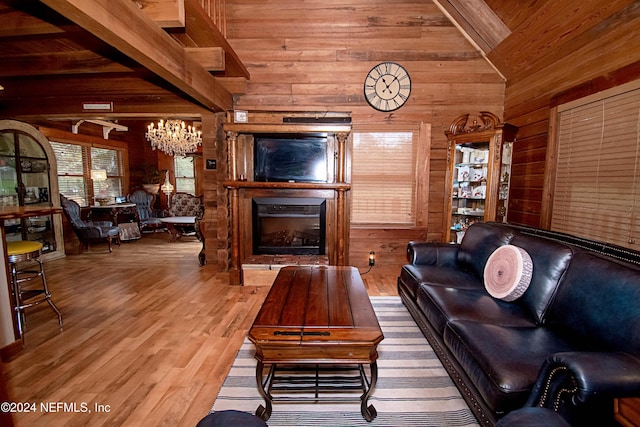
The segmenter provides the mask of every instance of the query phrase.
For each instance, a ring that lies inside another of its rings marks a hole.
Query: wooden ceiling
[[[461,30],[478,48],[505,78],[508,85],[513,85],[549,65],[560,61],[594,41],[609,34],[618,34],[608,30],[627,24],[632,24],[640,14],[640,3],[636,0],[562,0],[525,0],[517,2],[510,0],[432,0],[445,11]],[[603,44],[612,49],[616,43],[622,46],[627,42],[618,36],[618,40],[602,40]],[[638,34],[637,28],[630,25],[631,31],[627,31],[626,38],[637,38]],[[585,52],[586,57],[597,58],[597,52]],[[621,57],[620,65],[627,65]]]
[[[241,92],[249,73],[197,0],[185,0],[183,8],[180,0],[93,0],[2,0],[0,4],[0,84],[5,88],[0,94],[0,107],[3,116],[17,118],[146,117],[168,115],[197,118],[204,112],[230,110],[233,105],[233,95]],[[84,103],[113,103],[112,111],[83,110]]]
[[[151,118],[171,114],[196,119],[206,112],[232,110],[234,96],[243,95],[245,82],[251,78],[248,70],[202,7],[208,0],[184,0],[184,14],[180,15],[182,0],[0,0],[0,85],[5,88],[0,93],[0,116],[26,120],[48,118]],[[517,8],[512,0],[433,0],[510,84],[545,63],[562,57],[563,53],[580,46],[583,37],[597,37],[599,29],[614,25],[629,16],[636,17],[640,8],[635,0],[581,0],[577,1],[531,0],[517,2]],[[113,111],[100,112],[83,110],[82,105],[88,102],[113,103]]]

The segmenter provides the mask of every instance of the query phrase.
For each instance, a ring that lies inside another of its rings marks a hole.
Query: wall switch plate
[[[247,111],[239,110],[234,110],[234,122],[237,123],[247,123],[248,121],[248,113]]]

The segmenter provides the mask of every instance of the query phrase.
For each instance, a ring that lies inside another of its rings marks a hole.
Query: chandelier
[[[186,127],[184,121],[170,119],[165,121],[161,119],[155,128],[153,123],[150,124],[145,135],[146,139],[149,140],[153,149],[158,149],[169,155],[180,156],[197,151],[198,145],[202,144],[201,131],[196,131],[194,127],[190,126]]]

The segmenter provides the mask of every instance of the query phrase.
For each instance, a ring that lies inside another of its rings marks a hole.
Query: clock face
[[[409,97],[411,90],[411,82],[410,77],[405,68],[398,64],[393,62],[384,62],[373,67],[366,77],[364,84],[364,93],[368,102],[374,109],[385,112],[397,110],[406,102]]]

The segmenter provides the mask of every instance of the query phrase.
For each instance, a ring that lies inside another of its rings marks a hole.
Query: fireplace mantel
[[[348,212],[347,194],[352,186],[346,182],[346,143],[351,133],[351,126],[332,124],[254,124],[229,123],[224,125],[229,153],[229,169],[230,179],[223,183],[229,193],[229,210],[231,221],[230,284],[243,284],[242,263],[255,259],[252,249],[251,204],[253,198],[268,197],[311,198],[323,198],[326,202],[326,254],[329,264],[341,266],[348,264]],[[269,133],[289,133],[302,134],[319,132],[332,135],[334,142],[332,146],[334,173],[328,182],[265,182],[252,180],[253,150],[252,151],[253,135]]]
[[[234,123],[228,123],[224,125],[225,131],[230,132],[250,134],[271,133],[316,133],[320,132],[331,133],[344,133],[349,134],[351,131],[351,126],[342,124],[303,124],[295,123],[286,124]]]
[[[292,182],[294,183],[286,182],[266,182],[244,181],[225,181],[224,184],[226,188],[244,188],[267,189],[315,189],[326,190],[345,191],[350,190],[351,185],[347,183],[312,183]]]

